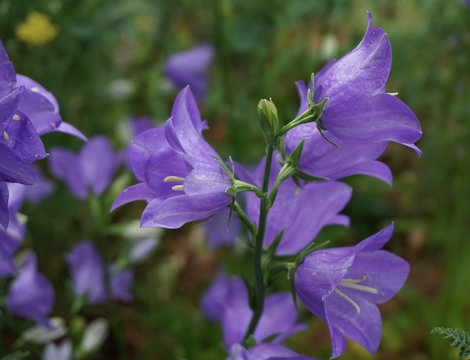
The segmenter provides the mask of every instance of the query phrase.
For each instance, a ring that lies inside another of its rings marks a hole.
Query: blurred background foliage
[[[350,229],[329,228],[321,232],[320,239],[333,239],[335,244],[353,244],[394,220],[397,230],[388,248],[411,262],[411,277],[400,294],[383,306],[383,341],[375,359],[410,359],[417,360],[455,358],[445,341],[429,333],[434,325],[469,329],[470,253],[470,9],[464,0],[302,0],[294,1],[272,0],[181,0],[177,2],[169,0],[0,0],[0,36],[18,73],[25,74],[42,84],[58,98],[63,118],[89,136],[100,133],[108,135],[117,149],[124,147],[128,141],[121,130],[131,116],[150,115],[158,125],[168,118],[176,92],[164,76],[163,63],[169,55],[205,41],[215,46],[216,56],[209,73],[210,85],[206,101],[200,104],[202,115],[210,124],[205,136],[224,158],[230,155],[239,162],[250,165],[264,154],[264,143],[258,127],[256,105],[260,98],[273,98],[283,121],[290,120],[297,111],[298,101],[294,80],[307,80],[331,58],[339,58],[355,47],[362,37],[367,25],[366,9],[373,13],[374,25],[384,28],[390,37],[393,51],[393,65],[386,91],[394,92],[414,110],[422,124],[424,135],[419,144],[424,154],[420,160],[411,150],[392,144],[383,157],[396,175],[392,189],[375,179],[359,176],[346,179],[354,188],[353,197],[345,212],[352,220]],[[198,224],[165,234],[158,251],[148,261],[138,267],[134,289],[135,301],[130,304],[106,304],[85,309],[85,316],[92,318],[104,313],[110,320],[112,330],[108,341],[95,359],[222,359],[226,356],[219,326],[204,319],[199,310],[199,298],[219,267],[218,259],[224,259],[227,269],[245,269],[249,264],[243,254],[233,257],[227,248],[214,252],[205,247],[203,228]],[[94,240],[105,258],[116,256],[115,239],[101,231],[99,222],[87,203],[74,199],[59,181],[56,194],[37,207],[29,205],[23,211],[29,218],[26,246],[33,246],[38,255],[40,268],[54,284],[58,294],[54,314],[67,318],[70,289],[63,253],[84,237]],[[296,350],[325,360],[331,354],[327,326],[302,310],[302,318],[309,323],[309,330],[293,337],[287,344]],[[45,136],[46,149],[59,145],[77,150],[82,142],[59,133]],[[112,215],[113,222],[139,218],[142,204],[132,204]],[[351,342],[344,359],[373,358]],[[106,208],[124,185],[116,184],[101,201],[102,210]],[[2,348],[14,341],[7,334],[2,334]],[[41,165],[47,170],[47,160]]]

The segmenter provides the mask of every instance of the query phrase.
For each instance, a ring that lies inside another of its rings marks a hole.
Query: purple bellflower
[[[106,300],[106,290],[104,272],[104,267],[102,259],[96,248],[91,243],[84,241],[75,246],[73,250],[66,254],[65,258],[69,266],[72,276],[74,292],[78,295],[88,295],[87,301],[92,304],[102,302]]]
[[[112,206],[112,210],[126,203],[136,200],[145,200],[149,202],[141,217],[141,226],[153,227],[178,228],[188,222],[209,217],[230,204],[231,198],[225,191],[232,185],[232,180],[215,159],[216,152],[203,138],[202,131],[207,128],[206,122],[201,121],[200,114],[195,100],[189,87],[185,87],[178,95],[173,106],[172,117],[168,119],[163,128],[158,128],[146,131],[138,136],[132,141],[129,152],[131,167],[137,178],[141,182],[124,190],[116,199]]]
[[[110,290],[110,294],[113,299],[128,302],[132,301],[133,297],[129,291],[129,287],[133,284],[134,280],[134,274],[132,270],[128,269],[116,271],[115,267],[112,264],[109,268],[110,280],[109,286]]]
[[[395,96],[385,92],[385,87],[390,71],[392,58],[390,42],[382,28],[372,28],[372,15],[368,13],[369,20],[367,30],[361,43],[352,51],[337,61],[331,60],[315,77],[313,86],[315,102],[318,103],[328,97],[327,102],[320,120],[320,126],[325,129],[324,134],[331,141],[341,146],[340,150],[325,141],[312,123],[301,125],[291,130],[286,137],[286,147],[292,151],[302,138],[306,139],[300,166],[317,176],[324,176],[334,179],[354,174],[369,174],[391,183],[391,172],[384,164],[375,160],[383,153],[390,140],[415,149],[420,155],[420,150],[413,144],[421,138],[422,133],[419,121],[409,107]],[[307,96],[305,86],[301,81],[298,85],[302,100],[300,113],[307,109]]]
[[[311,242],[324,226],[337,224],[337,225],[349,226],[349,217],[338,214],[349,201],[352,191],[351,187],[338,181],[330,181],[306,183],[302,188],[298,187],[292,179],[286,179],[279,187],[276,199],[267,217],[266,230],[264,242],[265,247],[269,246],[281,231],[285,231],[277,248],[277,255],[288,255],[297,253],[311,243]],[[259,200],[254,193],[246,193],[246,201],[247,215],[251,222],[257,222],[259,215]],[[257,167],[254,173],[254,179],[244,170],[244,180],[256,185],[261,185],[264,169],[265,160],[263,159]],[[272,165],[269,190],[275,181],[276,174],[280,171],[280,164],[276,159],[278,154],[274,153],[275,158]]]
[[[376,352],[380,343],[381,335],[381,316],[376,304],[380,304],[388,300],[396,294],[403,285],[409,273],[409,264],[401,258],[387,251],[379,250],[391,237],[393,230],[393,223],[355,246],[319,250],[305,257],[295,273],[294,283],[295,289],[301,300],[310,311],[327,323],[330,333],[332,344],[332,358],[337,358],[345,351],[346,345],[345,336],[364,347],[372,354]]]
[[[269,343],[261,343],[247,350],[243,346],[239,344],[235,344],[231,346],[230,353],[230,357],[226,360],[316,360],[315,358],[298,354],[284,346],[279,344]]]
[[[228,209],[222,209],[204,223],[207,240],[209,246],[213,249],[215,249],[223,245],[228,245],[233,243],[236,237],[240,234],[241,228],[241,222],[236,216],[232,216],[230,220],[230,224],[228,224],[229,214]]]
[[[172,55],[165,61],[164,69],[166,76],[170,79],[180,88],[190,85],[193,90],[195,95],[198,99],[203,100],[205,96],[208,86],[207,70],[214,57],[214,50],[212,46],[206,43],[202,43],[190,49]]]
[[[35,253],[31,253],[26,259],[17,278],[12,283],[9,293],[6,298],[6,305],[15,315],[31,319],[37,323],[44,326],[49,327],[50,323],[47,317],[52,310],[55,296],[53,287],[45,277],[37,271],[37,263]]]
[[[98,195],[102,194],[108,187],[116,170],[120,164],[120,155],[114,152],[108,139],[104,136],[95,136],[81,148],[79,154],[75,154],[69,150],[60,148],[55,148],[51,150],[50,161],[51,172],[59,178],[64,180],[73,194],[80,199],[85,199],[88,195],[88,187],[90,187],[93,194]]]
[[[222,323],[225,344],[228,349],[234,344],[242,342],[246,331],[248,327],[253,313],[249,305],[247,289],[242,279],[235,277],[227,277],[220,273],[217,278],[204,295],[202,301],[202,307],[206,315],[211,319]],[[296,324],[297,314],[291,293],[284,292],[270,295],[265,300],[264,312],[261,317],[254,333],[255,339],[260,342],[272,335],[282,333],[272,342],[280,343],[294,333],[305,329],[305,324]]]

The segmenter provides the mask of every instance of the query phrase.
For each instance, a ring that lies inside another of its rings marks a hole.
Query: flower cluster
[[[349,218],[341,213],[351,198],[352,188],[339,180],[350,175],[363,174],[375,177],[391,184],[393,175],[387,165],[378,160],[390,142],[400,143],[422,154],[415,144],[422,134],[419,122],[411,109],[393,94],[386,93],[385,87],[391,68],[391,49],[389,40],[384,30],[372,26],[372,17],[370,13],[367,30],[360,44],[352,51],[337,61],[333,60],[314,76],[308,86],[301,82],[296,83],[302,103],[295,119],[284,125],[279,122],[277,111],[272,101],[262,100],[258,108],[267,145],[266,155],[250,172],[235,162],[224,163],[202,136],[202,131],[208,127],[202,120],[190,87],[184,88],[177,97],[170,117],[162,128],[150,129],[134,138],[129,151],[130,166],[140,183],[127,188],[115,200],[113,208],[135,200],[146,200],[148,204],[141,217],[141,226],[177,228],[188,222],[212,216],[206,228],[211,247],[230,243],[239,235],[238,226],[243,224],[248,234],[247,244],[254,252],[254,279],[244,281],[240,278],[219,274],[202,298],[202,308],[209,319],[221,323],[225,344],[232,360],[291,359],[314,359],[296,353],[280,344],[293,333],[305,329],[305,325],[297,323],[296,304],[289,292],[267,292],[275,277],[286,271],[294,292],[309,311],[327,323],[332,341],[332,358],[339,357],[346,349],[345,337],[363,346],[372,354],[377,350],[381,337],[381,316],[376,305],[388,300],[398,292],[407,278],[409,266],[406,261],[381,248],[392,237],[393,225],[387,227],[354,246],[330,248],[315,243],[316,235],[327,225],[349,226]],[[220,224],[227,226],[232,213],[241,222],[222,234]]]

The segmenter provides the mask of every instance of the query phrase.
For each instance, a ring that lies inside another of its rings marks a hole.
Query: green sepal
[[[210,153],[209,153],[218,163],[225,171],[229,176],[232,179],[234,179],[234,175],[233,173],[219,157],[214,154]]]
[[[251,191],[255,193],[259,198],[263,198],[266,194],[259,189],[259,188],[254,185],[247,183],[237,179],[232,178],[232,186],[228,188],[225,192],[229,195],[232,196],[236,196],[236,194],[240,192]]]
[[[279,121],[277,109],[272,99],[263,99],[259,101],[259,102],[257,107],[261,129],[267,143],[272,141],[279,130]]]
[[[315,105],[315,101],[314,97],[315,93],[314,84],[314,74],[312,71],[311,78],[311,88],[308,89],[307,94],[307,103],[309,106],[313,106]]]
[[[329,240],[317,245],[313,240],[308,246],[307,246],[297,255],[295,261],[296,265],[296,269],[305,257],[313,252],[326,246],[331,242]]]
[[[9,354],[0,358],[0,360],[15,360],[24,359],[31,355],[29,351],[16,351],[16,352]]]
[[[277,249],[282,239],[284,232],[284,228],[276,237],[272,243],[266,248],[266,253],[270,255],[272,259],[273,255],[274,256]]]
[[[283,334],[283,332],[280,332],[273,334],[267,337],[262,340],[262,343],[270,343],[272,342],[282,334]]]
[[[249,349],[255,347],[257,344],[257,342],[253,334],[250,334],[247,339],[244,341],[244,345],[246,349]]]
[[[245,275],[241,274],[241,277],[244,282],[247,289],[249,302],[250,307],[252,310],[255,309],[255,295],[254,290],[250,282]]]

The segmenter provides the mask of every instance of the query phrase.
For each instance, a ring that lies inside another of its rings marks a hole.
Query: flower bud
[[[277,108],[272,100],[263,99],[259,101],[259,102],[257,107],[261,126],[261,129],[266,140],[266,142],[270,142],[279,129],[279,122]]]

